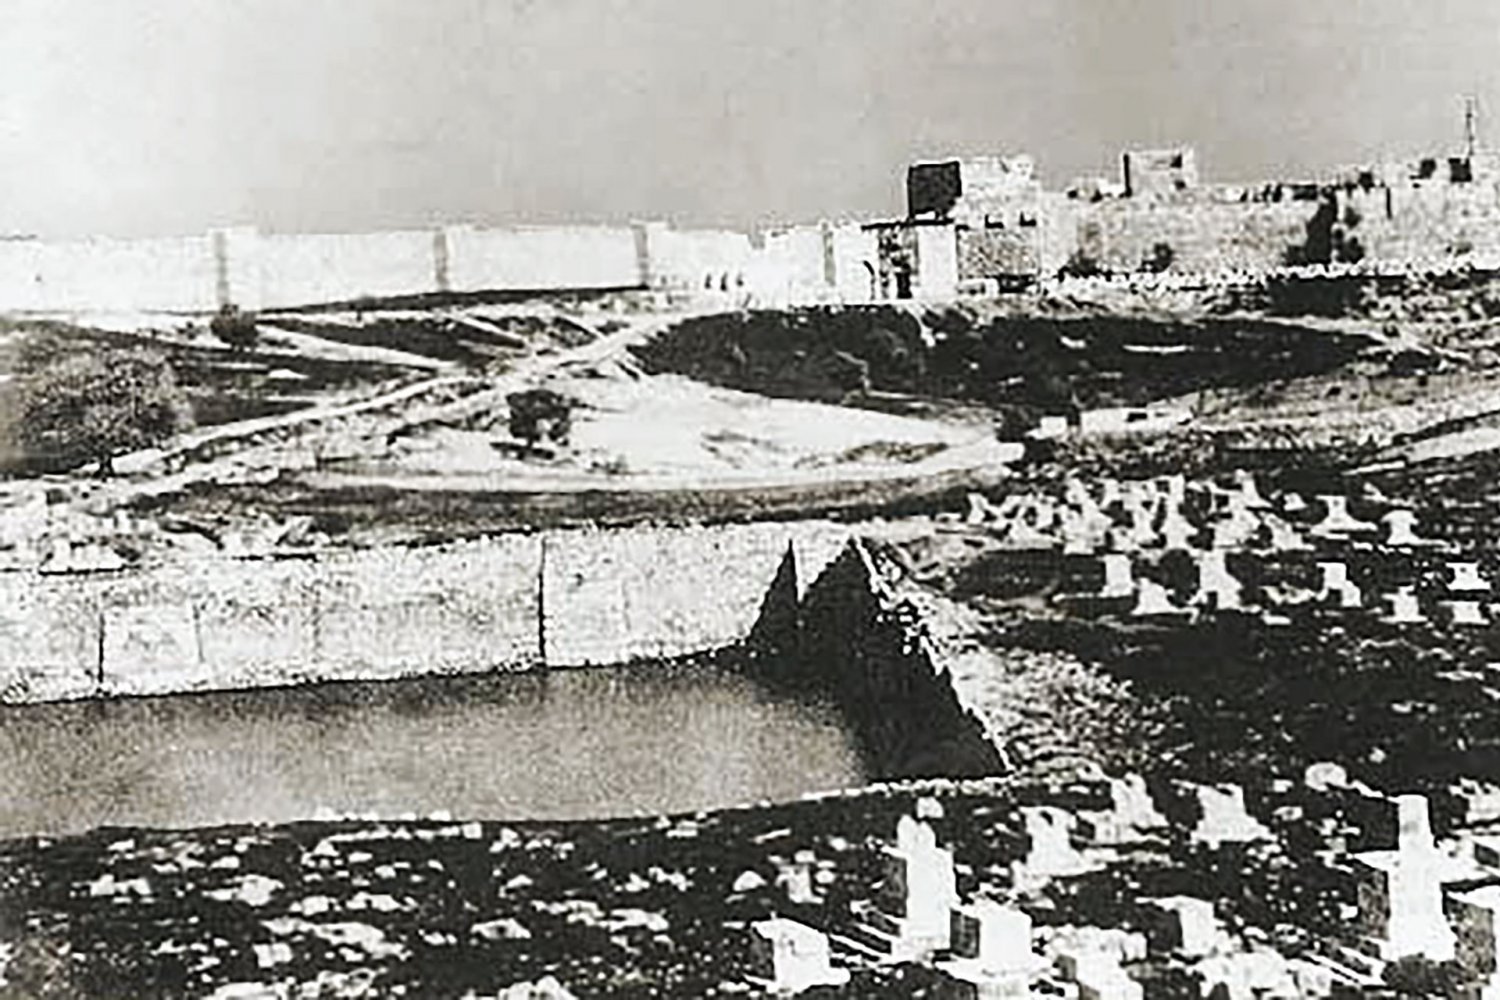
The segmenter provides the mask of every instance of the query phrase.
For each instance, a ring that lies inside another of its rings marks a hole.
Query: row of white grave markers
[[[998,538],[1017,548],[1050,548],[1060,544],[1065,554],[1090,554],[1106,547],[1125,553],[1155,548],[1191,550],[1201,534],[1208,534],[1210,548],[1245,548],[1263,529],[1269,534],[1268,547],[1274,551],[1306,551],[1313,548],[1298,529],[1273,511],[1273,507],[1260,494],[1251,475],[1241,470],[1235,490],[1207,489],[1215,505],[1215,516],[1200,527],[1187,518],[1182,509],[1187,495],[1186,479],[1178,476],[1123,486],[1114,480],[1104,480],[1103,501],[1095,501],[1087,487],[1078,480],[1067,480],[1061,504],[1042,494],[1008,494],[998,505],[978,494],[969,495],[968,522],[991,525]],[[1306,529],[1307,535],[1326,541],[1349,541],[1379,532],[1379,523],[1361,520],[1350,513],[1348,496],[1323,494],[1316,497],[1326,511],[1320,521]],[[1386,547],[1408,549],[1440,544],[1417,534],[1415,511],[1396,507],[1382,516]],[[1296,514],[1308,508],[1298,493],[1283,497],[1282,514]],[[1110,507],[1117,507],[1124,520],[1109,514]]]
[[[1168,587],[1146,577],[1136,578],[1131,557],[1124,553],[1108,553],[1101,558],[1104,579],[1098,597],[1108,599],[1136,598],[1130,615],[1140,617],[1188,614],[1192,608],[1209,608],[1219,611],[1246,610],[1244,586],[1228,569],[1226,551],[1211,550],[1197,553],[1198,587],[1185,608],[1174,604]],[[1481,594],[1492,593],[1492,585],[1482,574],[1477,561],[1451,561],[1446,564],[1451,575],[1445,589],[1456,597],[1439,602],[1453,623],[1461,625],[1488,625]],[[1316,564],[1322,577],[1318,589],[1309,595],[1316,601],[1348,610],[1364,607],[1364,591],[1350,579],[1347,564],[1341,561],[1324,561]],[[1427,621],[1413,586],[1404,586],[1382,596],[1391,609],[1385,620],[1394,624],[1413,624]],[[1268,588],[1267,596],[1281,596],[1278,591]],[[1272,600],[1271,606],[1288,602]]]

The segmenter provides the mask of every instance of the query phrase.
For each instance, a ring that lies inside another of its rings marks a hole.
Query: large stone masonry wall
[[[1170,248],[1173,269],[1204,272],[1231,270],[1265,271],[1288,263],[1288,252],[1307,243],[1308,224],[1318,212],[1320,201],[1224,202],[1196,201],[1169,203],[1119,198],[1076,207],[1077,252],[1107,270],[1121,272],[1139,270],[1152,256],[1158,243]]]
[[[1340,192],[1335,220],[1349,238],[1357,240],[1368,260],[1401,261],[1453,257],[1461,259],[1468,254],[1493,255],[1500,252],[1500,185],[1490,181],[1464,184],[1434,184],[1396,188],[1378,186],[1366,191],[1358,188]]]
[[[1001,751],[979,717],[967,704],[934,646],[919,608],[897,595],[878,571],[865,543],[854,538],[823,571],[803,564],[795,551],[786,554],[749,639],[757,674],[772,684],[823,694],[837,703],[857,733],[876,779],[923,777],[976,777],[1000,773],[1004,767]],[[802,580],[814,579],[804,590]]]
[[[206,235],[171,239],[49,241],[0,239],[0,310],[52,312],[110,310],[206,313],[228,302],[252,311],[440,293],[573,291],[654,287],[700,291],[709,283],[741,291],[756,254],[746,234],[715,230],[679,231],[654,223],[629,226],[446,227],[420,230],[347,234],[265,234],[252,227],[221,229]]]
[[[625,662],[645,657],[679,656],[732,645],[745,637],[789,541],[813,567],[832,559],[845,530],[825,521],[693,529],[640,529],[505,536],[440,546],[341,551],[303,559],[206,558],[135,572],[84,574],[0,573],[0,702],[29,702],[107,695],[140,695],[347,680]]]
[[[803,564],[819,570],[833,559],[849,535],[844,527],[826,522],[804,522],[796,524],[765,523],[707,528],[559,533],[546,536],[543,581],[545,660],[552,665],[595,665],[658,657],[671,657],[728,646],[745,639],[790,543]]]
[[[274,308],[353,300],[370,296],[418,295],[436,290],[433,233],[421,230],[364,234],[288,235],[279,234],[262,236],[257,249],[261,283],[259,302],[251,307]]]
[[[216,264],[212,239],[204,237],[126,240],[104,239],[52,242],[25,240],[0,240],[0,309],[39,311],[65,311],[73,309],[120,310],[212,310],[217,304]]]

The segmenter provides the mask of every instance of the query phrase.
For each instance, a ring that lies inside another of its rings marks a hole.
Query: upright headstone
[[[1020,808],[1025,830],[1027,855],[1013,865],[1013,881],[1016,886],[1029,889],[1044,886],[1054,878],[1078,875],[1095,867],[1072,843],[1072,816],[1062,809],[1046,806],[1033,806]]]
[[[1407,509],[1395,509],[1384,515],[1381,519],[1387,526],[1387,535],[1384,543],[1389,547],[1402,548],[1424,546],[1432,543],[1418,535],[1416,530],[1417,516],[1414,511]]]
[[[1207,605],[1218,611],[1240,610],[1243,606],[1242,598],[1243,586],[1228,570],[1226,550],[1216,549],[1198,553],[1196,557],[1199,580],[1198,589],[1192,601],[1193,605]]]
[[[1171,501],[1167,501],[1161,529],[1161,536],[1165,547],[1169,550],[1190,550],[1199,530],[1184,516],[1179,506]]]
[[[1421,609],[1418,599],[1412,587],[1407,586],[1385,596],[1391,607],[1391,614],[1384,619],[1391,624],[1412,624],[1424,622],[1427,620]]]
[[[1261,496],[1254,473],[1250,470],[1236,469],[1233,475],[1236,488],[1238,492],[1238,503],[1249,509],[1265,509],[1271,505]]]
[[[1205,785],[1196,786],[1197,796],[1202,815],[1191,835],[1192,841],[1216,848],[1225,843],[1245,843],[1272,839],[1270,831],[1262,824],[1248,813],[1245,805],[1243,789],[1236,784],[1222,784],[1217,786]]]
[[[1288,552],[1307,551],[1312,548],[1294,526],[1276,515],[1265,515],[1262,519],[1263,524],[1269,533],[1269,548],[1276,552]]]
[[[1099,596],[1105,598],[1123,598],[1135,594],[1135,582],[1133,574],[1131,557],[1125,553],[1105,553],[1102,558],[1104,573],[1104,584]]]
[[[1430,828],[1427,799],[1419,795],[1403,795],[1396,798],[1398,835],[1396,851],[1369,851],[1353,857],[1358,884],[1357,897],[1362,927],[1386,962],[1417,955],[1438,963],[1453,958],[1455,939],[1443,912],[1442,885],[1454,868],[1454,862],[1438,852]]]
[[[1306,769],[1304,775],[1304,785],[1310,790],[1318,792],[1327,792],[1333,789],[1349,787],[1349,780],[1346,768],[1336,763],[1323,761],[1310,764]]]
[[[1481,603],[1476,600],[1450,600],[1442,603],[1448,614],[1451,623],[1458,626],[1487,626],[1489,621],[1484,612]]]
[[[1492,589],[1489,581],[1481,574],[1478,562],[1468,561],[1446,563],[1451,576],[1446,586],[1450,592],[1461,593],[1475,593],[1488,592]]]
[[[1130,977],[1114,954],[1086,949],[1068,949],[1058,955],[1058,968],[1066,981],[1076,984],[1079,1000],[1143,1000],[1144,993],[1142,985]]]
[[[1350,580],[1347,565],[1341,561],[1329,561],[1317,563],[1322,575],[1319,596],[1320,600],[1336,602],[1339,607],[1347,609],[1360,607],[1362,600],[1361,589]]]
[[[1157,830],[1167,826],[1166,820],[1157,809],[1144,779],[1140,774],[1131,773],[1110,781],[1111,800],[1114,811],[1124,824],[1139,831]]]
[[[938,966],[953,982],[946,996],[980,999],[1021,997],[1029,994],[1029,981],[1040,965],[1031,943],[1032,921],[1024,911],[988,900],[981,900],[952,910],[951,959]]]
[[[1001,511],[984,496],[977,493],[969,493],[967,497],[968,508],[965,519],[967,523],[976,524],[994,522],[1002,517]]]
[[[1157,911],[1158,918],[1148,939],[1154,950],[1164,954],[1173,954],[1188,958],[1199,958],[1210,954],[1219,944],[1219,929],[1211,901],[1187,896],[1174,896],[1150,900],[1151,907]]]
[[[1375,530],[1375,525],[1352,516],[1348,509],[1348,498],[1341,495],[1320,495],[1318,498],[1325,507],[1325,517],[1311,529],[1314,534],[1336,537],[1365,533]]]
[[[1228,507],[1227,515],[1214,522],[1212,528],[1212,547],[1218,549],[1238,549],[1250,544],[1261,526],[1261,521],[1248,507],[1242,506],[1236,494]]]
[[[798,851],[789,862],[779,866],[777,882],[785,889],[789,902],[796,904],[811,904],[819,902],[820,898],[815,889],[813,875],[816,859],[812,851]]]
[[[1154,517],[1154,508],[1138,497],[1133,497],[1127,510],[1130,520],[1129,537],[1131,550],[1136,550],[1150,548],[1158,544],[1159,538],[1153,523]]]
[[[826,935],[814,928],[785,918],[773,918],[753,923],[752,953],[755,977],[771,992],[783,995],[795,995],[816,986],[841,986],[849,981],[849,971],[833,968],[830,961],[830,945]]]
[[[1178,607],[1172,602],[1170,593],[1166,587],[1148,578],[1143,578],[1138,581],[1137,590],[1137,602],[1131,613],[1135,617],[1150,617],[1168,615],[1181,615],[1187,613],[1185,609]]]
[[[910,816],[903,816],[898,823],[896,845],[885,849],[885,877],[878,896],[878,910],[863,930],[864,937],[888,958],[898,961],[922,960],[949,945],[950,911],[958,902],[952,852],[938,847],[932,825]]]

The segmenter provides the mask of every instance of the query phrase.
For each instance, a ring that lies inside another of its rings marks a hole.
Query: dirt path
[[[481,382],[474,374],[437,374],[359,398],[333,401],[289,413],[259,417],[191,431],[160,448],[147,449],[121,456],[113,462],[118,478],[108,481],[74,480],[80,488],[76,501],[95,510],[116,508],[139,498],[175,493],[195,483],[232,479],[247,466],[267,468],[290,463],[285,442],[256,442],[270,434],[283,438],[302,430],[402,406],[427,395]],[[511,369],[455,402],[423,407],[410,419],[397,421],[395,427],[447,418],[468,409],[495,405],[518,388],[562,366],[600,363],[692,313],[652,315],[577,347],[523,358]],[[590,329],[594,327],[572,315],[567,322]],[[238,442],[246,446],[226,455],[222,449]],[[210,448],[220,453],[215,457],[200,457]]]

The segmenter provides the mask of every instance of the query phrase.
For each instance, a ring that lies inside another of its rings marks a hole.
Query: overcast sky
[[[1193,142],[1206,177],[1232,181],[1301,174],[1382,154],[1455,149],[1461,142],[1462,94],[1476,91],[1494,112],[1490,136],[1500,141],[1500,0],[0,0],[0,231],[49,235],[191,233],[216,224],[251,223],[276,231],[347,231],[461,221],[488,223],[667,218],[684,225],[887,215],[901,211],[902,169],[910,158],[956,153],[1031,152],[1050,187],[1084,172],[1113,173],[1123,145]]]

